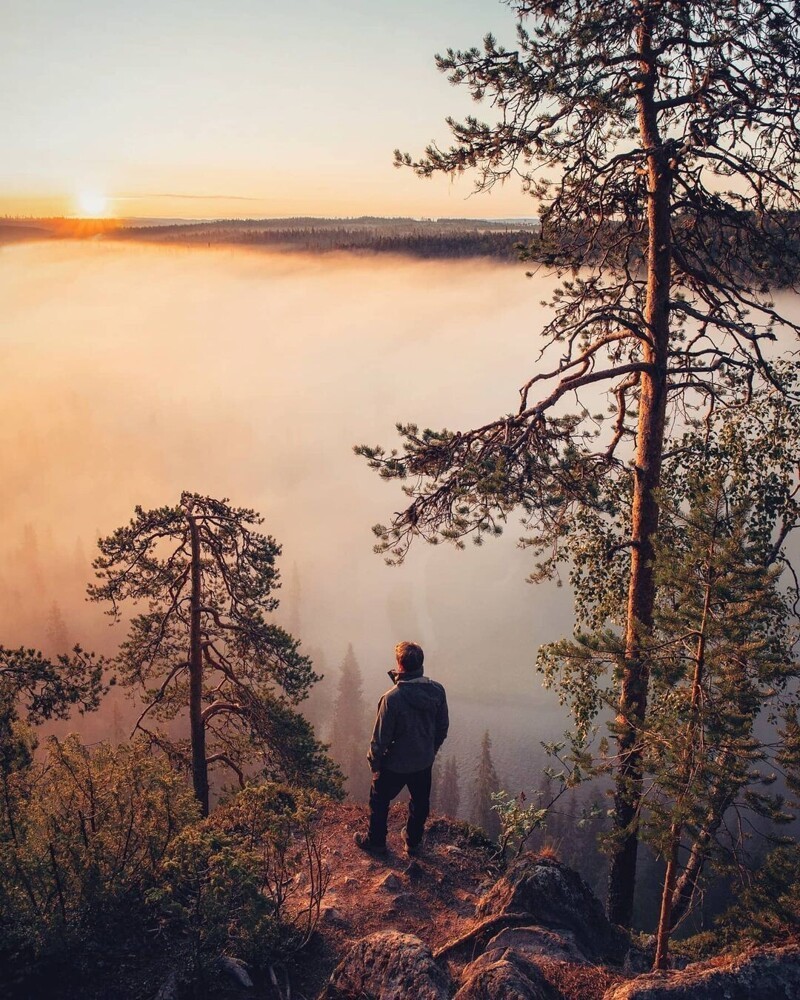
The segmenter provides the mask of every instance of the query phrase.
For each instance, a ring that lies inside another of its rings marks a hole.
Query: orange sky
[[[472,179],[423,181],[392,166],[395,146],[419,154],[429,140],[447,141],[446,114],[461,116],[475,109],[465,93],[450,87],[434,66],[433,55],[449,46],[477,45],[487,30],[513,41],[513,16],[496,0],[405,0],[404,4],[315,0],[294,6],[272,0],[234,0],[223,6],[211,0],[139,0],[12,0],[0,39],[0,88],[11,95],[0,168],[0,214],[199,218],[304,215],[520,216],[533,214],[533,203],[514,185],[472,198]]]

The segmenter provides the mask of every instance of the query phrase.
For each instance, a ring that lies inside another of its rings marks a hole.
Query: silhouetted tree
[[[66,652],[70,647],[66,624],[61,610],[58,604],[54,600],[49,611],[45,628],[47,651],[50,655],[56,656]]]
[[[70,654],[65,653],[51,659],[34,649],[0,647],[0,773],[6,777],[10,771],[29,763],[35,743],[24,731],[21,725],[30,726],[52,719],[67,719],[74,708],[82,713],[96,710],[107,687],[103,682],[104,660],[76,646]]]
[[[578,834],[578,805],[576,793],[574,791],[569,794],[563,807],[560,811],[561,828],[560,833],[560,858],[571,867],[576,868],[579,859]]]
[[[121,710],[117,700],[114,700],[112,707],[111,738],[111,743],[115,746],[125,742],[125,730],[123,718]]]
[[[234,771],[243,786],[246,766],[260,758],[263,774],[335,792],[339,776],[307,722],[294,710],[316,679],[309,659],[299,652],[299,642],[265,618],[278,606],[273,591],[279,582],[275,560],[281,551],[274,539],[255,530],[263,521],[253,510],[233,507],[226,501],[184,492],[178,505],[146,511],[137,506],[131,523],[98,542],[101,554],[93,564],[100,583],[87,588],[91,600],[111,602],[110,615],[118,620],[123,602],[146,602],[147,610],[134,616],[117,659],[124,683],[141,689],[146,705],[136,725],[160,746],[191,766],[195,794],[205,816],[209,808],[208,767],[221,763]],[[189,743],[169,741],[163,734],[150,732],[143,723],[148,715],[167,721],[188,709],[190,728]]]
[[[336,697],[334,704],[330,744],[332,756],[347,777],[347,789],[350,796],[357,801],[367,801],[370,788],[370,771],[367,760],[369,737],[366,709],[363,694],[362,675],[351,644],[349,644],[341,668]]]
[[[438,769],[440,773],[436,775],[434,787],[435,791],[435,807],[438,812],[453,818],[458,818],[461,801],[460,796],[458,769],[455,757],[451,755],[445,761],[442,767]]]
[[[500,823],[498,815],[493,809],[492,796],[500,790],[500,784],[491,755],[492,743],[489,732],[487,729],[483,735],[475,777],[471,815],[471,821],[476,825],[482,828],[491,839],[496,839],[500,831]]]
[[[542,335],[557,357],[525,379],[516,411],[459,434],[401,425],[402,453],[363,446],[357,449],[384,478],[402,480],[411,503],[386,526],[378,526],[379,548],[397,562],[415,536],[456,542],[498,534],[515,509],[523,514],[539,563],[535,578],[552,574],[581,510],[598,503],[598,484],[608,476],[628,484],[630,505],[624,659],[620,663],[616,721],[615,828],[607,908],[613,921],[629,925],[634,895],[642,773],[641,732],[649,690],[648,638],[653,624],[660,479],[668,426],[687,409],[746,394],[758,378],[779,389],[783,384],[763,349],[781,323],[796,334],[799,327],[777,314],[768,289],[773,280],[796,281],[800,268],[800,123],[796,107],[800,45],[794,5],[778,0],[642,0],[588,5],[581,0],[511,0],[519,20],[517,47],[507,50],[487,35],[483,47],[438,57],[439,68],[495,109],[495,122],[449,121],[456,141],[449,150],[432,145],[418,162],[398,152],[397,160],[425,176],[477,168],[481,189],[516,175],[539,203],[541,236],[528,255],[571,275],[554,294],[554,316]],[[582,401],[571,411],[568,402],[590,385],[608,391],[613,415],[606,431]]]
[[[326,660],[324,651],[320,648],[314,647],[309,647],[308,655],[314,666],[319,678],[310,689],[308,696],[302,704],[302,713],[312,726],[318,738],[324,741],[329,740],[329,736],[333,704],[332,683],[330,675],[326,670]]]

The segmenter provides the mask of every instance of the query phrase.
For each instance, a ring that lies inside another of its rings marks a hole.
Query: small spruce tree
[[[478,763],[476,770],[471,819],[474,824],[482,828],[491,839],[496,839],[500,832],[500,823],[498,815],[493,808],[492,796],[500,790],[500,784],[492,758],[492,742],[488,729],[483,735]]]
[[[436,805],[437,810],[443,814],[454,818],[458,818],[461,801],[459,783],[458,769],[455,757],[451,755],[445,761],[437,778]]]
[[[343,660],[334,706],[331,736],[331,753],[347,778],[347,790],[351,798],[362,802],[367,800],[370,787],[370,774],[367,758],[369,738],[363,690],[363,678],[351,643]]]
[[[47,619],[45,630],[46,644],[45,652],[49,655],[56,657],[67,652],[71,647],[67,627],[60,606],[54,601],[51,606]]]

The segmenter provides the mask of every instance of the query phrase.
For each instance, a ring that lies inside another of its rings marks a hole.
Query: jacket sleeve
[[[437,753],[447,736],[449,728],[449,715],[446,695],[443,689],[442,696],[442,700],[438,708],[436,718],[435,741],[435,750]]]
[[[379,703],[367,759],[373,772],[380,770],[384,758],[395,737],[396,721],[396,715],[384,695]]]

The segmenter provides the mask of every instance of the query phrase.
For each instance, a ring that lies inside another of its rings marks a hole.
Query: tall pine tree
[[[492,743],[488,728],[484,733],[481,743],[481,747],[475,775],[471,820],[475,825],[481,827],[492,840],[496,839],[500,832],[500,822],[497,812],[493,809],[492,796],[500,790],[500,784],[492,758]]]
[[[358,448],[383,478],[403,480],[407,506],[377,530],[381,550],[398,562],[415,537],[455,542],[500,534],[513,511],[520,512],[539,562],[536,576],[548,575],[580,512],[595,506],[604,478],[624,483],[629,492],[623,650],[616,673],[614,844],[607,899],[610,919],[628,926],[632,915],[643,777],[642,727],[649,698],[649,648],[655,606],[662,464],[672,449],[669,434],[688,407],[713,407],[726,397],[737,402],[756,384],[784,389],[767,345],[780,325],[793,340],[800,328],[788,313],[780,314],[769,290],[777,283],[797,284],[800,273],[800,123],[796,103],[800,49],[796,4],[777,0],[637,0],[631,3],[536,0],[509,0],[519,22],[515,44],[507,49],[487,34],[482,47],[438,56],[438,67],[486,108],[488,119],[448,120],[454,139],[449,148],[432,143],[418,160],[398,151],[397,160],[423,176],[474,169],[482,190],[516,176],[533,196],[541,225],[528,258],[555,268],[564,279],[553,296],[551,320],[542,329],[544,361],[521,374],[518,394],[494,420],[476,410],[472,427],[458,432],[399,425],[400,446]],[[598,389],[607,393],[612,419],[603,422],[591,397]]]
[[[351,643],[342,662],[336,698],[334,704],[331,737],[331,754],[346,776],[348,795],[357,801],[366,802],[370,787],[370,774],[367,758],[369,738],[367,716],[363,693],[363,678]]]
[[[451,755],[444,762],[442,766],[437,768],[437,773],[435,781],[435,807],[437,811],[452,818],[458,818],[461,801],[459,782],[458,769],[455,756]]]

